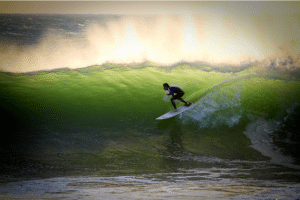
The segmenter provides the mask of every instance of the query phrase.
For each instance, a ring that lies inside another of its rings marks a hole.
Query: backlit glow
[[[199,3],[195,2],[183,3],[178,2],[168,3],[144,3],[136,4],[132,2],[128,4],[118,3],[124,7],[114,7],[117,10],[111,10],[111,14],[122,13],[119,9],[132,7],[133,15],[122,15],[114,19],[109,19],[101,24],[85,24],[84,36],[77,38],[65,38],[63,30],[48,29],[38,43],[29,47],[17,45],[13,43],[1,42],[0,52],[1,54],[0,71],[23,72],[61,68],[79,68],[107,63],[137,63],[147,61],[161,65],[168,65],[180,62],[193,62],[197,61],[217,65],[237,65],[253,61],[261,61],[266,59],[291,56],[295,61],[299,60],[300,44],[300,31],[299,4],[289,3],[269,3],[259,2],[255,3],[241,2],[236,4],[220,2],[205,2]],[[139,11],[148,14],[146,7],[156,8],[157,6],[161,8],[157,14],[149,11],[151,15],[139,14]],[[103,3],[99,8],[105,8],[104,4],[112,8],[115,3]],[[88,3],[91,13],[97,7],[92,3]]]

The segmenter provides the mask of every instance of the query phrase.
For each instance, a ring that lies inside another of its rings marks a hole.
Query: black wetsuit
[[[184,94],[184,91],[182,90],[178,87],[169,87],[168,90],[170,93],[167,95],[172,95],[171,102],[175,109],[176,109],[176,105],[174,100],[178,99],[179,100],[182,102],[186,103],[184,104],[188,103],[181,98]],[[173,94],[176,93],[176,95]]]

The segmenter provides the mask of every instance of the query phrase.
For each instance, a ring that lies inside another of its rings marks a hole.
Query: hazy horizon
[[[122,1],[51,1],[2,1],[1,4],[0,13],[11,13],[28,14],[32,13],[41,14],[123,14],[127,15],[146,14],[242,14],[240,15],[247,14],[278,13],[299,13],[300,7],[300,3],[297,1],[291,1],[287,2],[283,1],[262,1],[247,2],[243,1],[217,1],[219,2],[211,1],[154,1],[130,1],[128,2]]]

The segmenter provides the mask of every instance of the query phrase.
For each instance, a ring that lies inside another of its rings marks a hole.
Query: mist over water
[[[39,22],[44,28],[37,36],[34,22],[35,18],[24,15],[22,23],[14,24],[21,27],[19,31],[13,33],[9,22],[5,24],[3,33],[11,33],[0,36],[3,38],[0,50],[1,56],[0,70],[8,72],[27,72],[65,68],[80,68],[107,63],[119,63],[126,64],[133,63],[150,62],[159,65],[170,65],[180,62],[201,62],[219,66],[238,65],[261,62],[263,66],[270,66],[274,68],[299,69],[300,55],[299,35],[300,31],[299,20],[296,14],[267,14],[261,15],[247,14],[243,15],[223,13],[214,15],[210,14],[154,15],[122,16],[96,16],[88,18],[78,15],[70,17],[55,15],[47,15]],[[26,44],[22,43],[17,40],[9,40],[10,37],[20,37],[31,35]],[[51,26],[52,22],[59,25]],[[5,23],[3,19],[1,23]],[[50,24],[49,19],[52,19]]]

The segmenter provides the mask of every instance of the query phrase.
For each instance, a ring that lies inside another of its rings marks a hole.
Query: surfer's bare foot
[[[183,106],[189,107],[191,105],[190,101],[189,103],[185,103],[185,105]]]
[[[177,112],[179,110],[175,109],[171,112]]]

